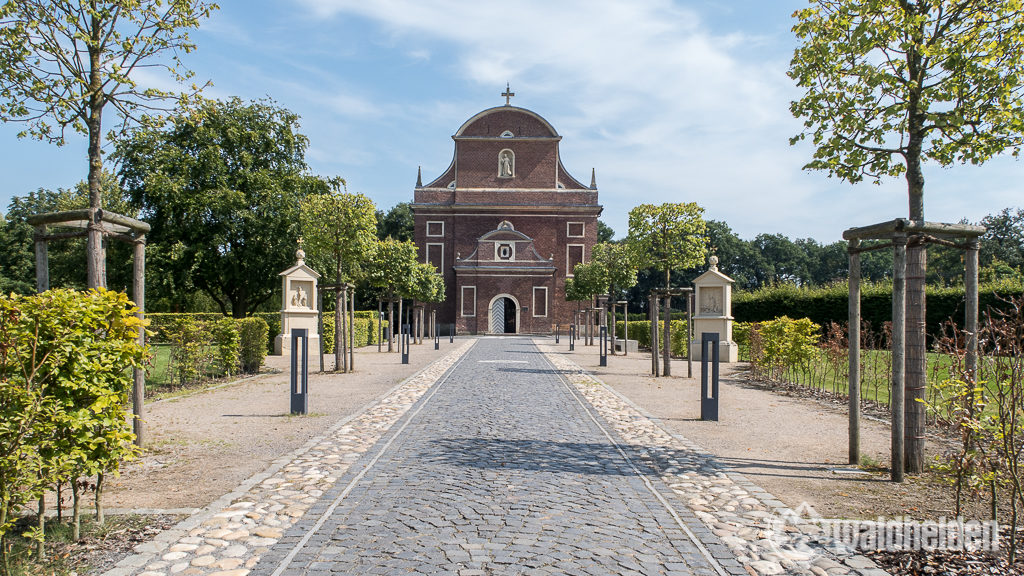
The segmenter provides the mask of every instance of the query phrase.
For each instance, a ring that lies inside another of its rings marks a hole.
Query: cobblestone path
[[[722,556],[731,573],[745,573],[686,506],[673,505],[671,491],[618,441],[615,434],[527,338],[483,338],[329,490],[259,559],[252,576],[326,576],[330,574],[567,574],[687,574],[710,575],[727,573],[714,556]]]

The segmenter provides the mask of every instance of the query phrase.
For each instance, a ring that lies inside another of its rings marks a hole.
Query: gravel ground
[[[807,501],[824,517],[869,518],[907,515],[916,518],[952,517],[951,491],[932,474],[911,478],[901,486],[888,481],[888,473],[851,474],[853,467],[847,463],[847,416],[844,404],[779,393],[748,382],[744,376],[745,365],[722,364],[719,422],[700,421],[700,362],[694,362],[694,379],[686,378],[687,366],[684,360],[673,361],[671,378],[650,378],[650,355],[609,356],[608,367],[599,367],[597,348],[577,346],[573,359],[644,410],[665,423],[670,430],[698,444],[793,508]],[[889,462],[889,423],[861,418],[861,453],[886,468]],[[983,502],[971,505],[964,517],[986,519]],[[942,448],[935,441],[929,443],[930,453]]]
[[[105,506],[113,512],[126,509],[173,510],[184,511],[203,507],[234,488],[247,478],[265,469],[273,460],[298,448],[310,438],[323,432],[341,419],[356,412],[385,393],[401,381],[458,345],[442,340],[439,352],[429,342],[413,347],[409,365],[402,365],[399,353],[378,353],[376,346],[357,349],[355,361],[356,372],[348,374],[310,373],[308,416],[290,416],[288,361],[286,357],[268,356],[266,369],[280,371],[184,397],[149,403],[146,413],[147,448],[141,459],[126,465],[119,478],[109,478],[104,494]],[[326,357],[330,370],[332,357]]]

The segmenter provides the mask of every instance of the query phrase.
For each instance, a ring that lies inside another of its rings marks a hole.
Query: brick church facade
[[[442,175],[425,185],[419,179],[414,194],[415,239],[421,260],[435,265],[444,274],[446,300],[435,307],[439,324],[454,323],[459,334],[514,333],[551,333],[557,324],[568,325],[577,304],[565,301],[565,281],[576,263],[589,261],[597,236],[597,220],[602,210],[593,176],[588,187],[567,172],[559,158],[560,137],[548,121],[532,111],[510,105],[507,92],[505,105],[481,111],[463,124],[454,135],[455,147],[453,162]]]

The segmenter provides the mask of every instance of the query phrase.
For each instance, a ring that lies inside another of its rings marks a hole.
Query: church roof
[[[455,138],[477,137],[536,138],[559,138],[558,134],[552,125],[537,113],[527,109],[509,105],[505,105],[488,109],[480,112],[465,122],[454,135]]]

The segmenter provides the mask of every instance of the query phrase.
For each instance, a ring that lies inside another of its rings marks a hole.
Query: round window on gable
[[[503,132],[500,135],[501,138],[514,138],[514,134],[511,131],[507,130]]]

